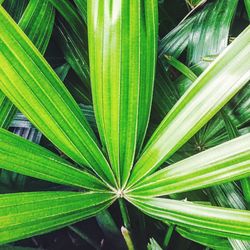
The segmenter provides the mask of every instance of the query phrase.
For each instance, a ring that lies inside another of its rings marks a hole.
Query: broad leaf
[[[225,143],[190,157],[158,171],[137,184],[132,192],[133,195],[152,196],[156,196],[169,194],[187,191],[195,189],[202,188],[242,178],[250,175],[250,133]]]
[[[26,34],[31,40],[40,52],[44,54],[51,36],[52,31],[54,23],[54,19],[55,15],[53,8],[47,0],[45,1],[31,0],[28,5],[23,14],[19,22],[19,26]],[[10,100],[5,96],[0,89],[0,127],[8,128],[17,110]],[[22,8],[14,4],[13,14],[18,20],[21,12],[22,14]],[[48,22],[43,22],[44,18],[46,18]]]
[[[180,201],[160,198],[144,199],[135,199],[128,198],[131,202],[144,212],[149,215],[153,217],[161,220],[165,220],[172,223],[182,226],[188,227],[190,229],[195,229],[201,232],[219,236],[223,236],[236,238],[243,239],[250,239],[250,212],[245,210],[240,210],[217,207],[213,206],[199,205],[191,202],[185,201]]]
[[[0,207],[1,211],[0,218],[0,244],[2,244],[36,235],[41,234],[64,227],[68,225],[95,215],[112,203],[114,197],[110,194],[106,193],[98,193],[92,192],[88,193],[70,192],[31,192],[29,193],[5,194],[0,196]]]
[[[250,62],[250,25],[235,40],[198,78],[175,105],[160,124],[147,144],[140,158],[133,169],[130,181],[130,185],[132,185],[157,168],[186,142],[222,108],[247,82],[250,78],[249,64]]]
[[[88,23],[90,54],[90,59],[91,79],[94,107],[97,123],[103,144],[107,149],[112,167],[119,181],[120,185],[124,185],[127,180],[134,161],[136,149],[139,149],[144,137],[148,122],[151,104],[153,85],[156,54],[157,28],[157,0],[148,0],[143,3],[139,1],[132,1],[127,0],[115,1],[106,0],[102,1],[92,0],[88,2]]]
[[[113,174],[104,156],[97,145],[97,140],[94,134],[86,120],[82,114],[80,109],[74,100],[58,77],[34,46],[20,29],[8,15],[1,6],[0,8],[0,30],[1,34],[0,53],[0,61],[3,66],[0,70],[1,75],[0,82],[0,88],[27,118],[47,137],[59,148],[66,154],[78,163],[90,167],[102,178],[106,181],[113,184],[115,183]]]
[[[5,129],[0,129],[0,168],[12,171],[25,175],[61,184],[91,189],[105,189],[101,181],[92,175],[75,168],[66,161],[49,151],[37,145],[11,133],[4,130]]]

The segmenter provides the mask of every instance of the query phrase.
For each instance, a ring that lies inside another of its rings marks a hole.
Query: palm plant
[[[11,1],[5,0],[0,9],[0,105],[0,167],[5,170],[59,184],[58,191],[20,192],[0,195],[0,245],[55,230],[97,215],[115,202],[119,202],[125,226],[130,228],[126,205],[130,203],[146,214],[171,226],[175,226],[177,231],[187,238],[218,249],[231,249],[225,239],[230,238],[233,243],[250,239],[250,212],[241,208],[235,209],[216,206],[192,199],[195,190],[206,189],[212,197],[228,190],[227,182],[240,181],[246,201],[250,195],[250,137],[248,130],[249,113],[246,107],[248,86],[250,78],[250,25],[227,46],[228,32],[237,7],[237,0],[216,1],[206,5],[203,9],[188,16],[160,41],[158,49],[158,0],[133,1],[125,0],[114,1],[108,0],[70,1],[44,0],[16,1],[20,6],[11,9]],[[62,156],[17,136],[7,130],[18,108],[37,129],[56,146]],[[43,56],[50,40],[53,27],[68,64],[53,70]],[[97,130],[89,123],[77,102],[93,105]],[[187,47],[188,67],[177,59]],[[64,82],[70,67],[76,77]],[[172,77],[178,70],[182,75],[173,81]],[[198,47],[196,41],[198,31],[202,37]],[[193,1],[190,6],[194,7],[202,1]],[[234,114],[241,108],[240,118]],[[215,198],[214,205],[231,206],[226,204],[218,204]],[[205,44],[210,35],[211,44]],[[223,8],[226,13],[219,18]],[[187,37],[193,35],[189,44]],[[55,22],[55,8],[58,16]],[[194,144],[196,150],[190,151]],[[61,185],[69,187],[62,190]],[[80,78],[83,83],[76,83]]]

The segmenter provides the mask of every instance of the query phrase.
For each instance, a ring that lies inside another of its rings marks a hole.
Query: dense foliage
[[[0,202],[0,249],[155,249],[250,249],[250,135],[249,131],[250,111],[249,93],[250,67],[250,1],[228,0],[201,1],[181,0],[176,1],[164,0],[0,0]]]

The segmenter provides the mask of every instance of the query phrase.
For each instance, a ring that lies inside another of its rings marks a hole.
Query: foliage
[[[81,228],[81,224],[69,226],[95,216],[99,227],[104,233],[106,238],[115,239],[112,246],[132,249],[162,249],[171,244],[171,237],[178,234],[185,238],[214,249],[250,249],[250,214],[248,210],[250,193],[250,136],[249,132],[250,28],[248,24],[249,2],[239,2],[234,0],[194,1],[167,1],[147,0],[140,1],[52,0],[0,0],[0,169],[0,244],[5,244],[47,233],[68,226],[70,238],[75,234],[96,250],[102,248]],[[165,238],[146,234],[146,223],[165,232]],[[121,233],[117,227],[117,211],[119,205],[122,219]],[[179,15],[169,10],[181,8]],[[142,229],[144,236],[135,233],[138,228]],[[7,249],[16,246],[4,245]]]

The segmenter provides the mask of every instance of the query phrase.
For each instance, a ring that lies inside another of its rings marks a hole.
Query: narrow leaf
[[[0,207],[1,211],[0,220],[1,223],[0,228],[0,244],[3,244],[36,235],[41,234],[64,227],[68,225],[90,217],[95,215],[112,203],[113,195],[106,193],[97,193],[59,192],[31,192],[29,193],[5,194],[0,196]]]
[[[250,239],[250,212],[245,210],[241,210],[224,208],[212,206],[194,204],[194,203],[186,201],[180,201],[160,198],[144,199],[136,199],[136,200],[129,198],[130,201],[140,209],[147,214],[153,217],[161,220],[165,220],[172,223],[182,226],[188,227],[190,229],[195,229],[201,232],[206,233],[213,235],[230,237],[242,239]]]
[[[146,175],[153,171],[182,146],[186,142],[203,126],[248,82],[250,78],[249,63],[250,65],[250,25],[234,41],[198,78],[191,86],[167,115],[156,130],[146,146],[140,158],[133,169],[130,181],[130,185],[135,183]]]
[[[110,183],[115,183],[113,174],[104,156],[97,145],[97,140],[94,134],[78,106],[61,81],[31,42],[8,15],[1,6],[0,9],[0,30],[1,34],[0,47],[0,61],[3,66],[0,70],[1,75],[0,82],[0,88],[26,117],[49,139],[66,154],[78,163],[85,165],[93,169],[101,178]]]
[[[191,81],[195,81],[197,78],[196,74],[189,68],[184,64],[177,59],[171,56],[169,56],[165,55],[165,57],[168,63],[179,71],[185,76],[191,80]]]
[[[98,128],[104,145],[107,149],[112,167],[121,185],[125,184],[128,178],[134,160],[136,149],[140,148],[144,137],[148,122],[150,111],[152,95],[156,54],[157,28],[157,0],[133,1],[126,0],[114,1],[109,0],[99,1],[92,0],[88,2],[88,23],[90,54],[90,59],[91,79],[94,107]]]
[[[74,0],[75,3],[81,15],[84,20],[84,21],[87,25],[87,0]]]
[[[100,180],[89,174],[73,167],[66,161],[49,151],[37,145],[11,133],[0,128],[0,168],[12,171],[25,175],[61,184],[85,188],[92,189],[101,189],[105,188]]]
[[[19,26],[26,34],[31,40],[40,52],[44,54],[50,39],[54,23],[54,19],[55,15],[54,10],[47,0],[43,1],[31,0],[25,10],[19,22]],[[8,128],[17,110],[10,100],[5,96],[0,89],[0,127],[4,128]],[[14,5],[13,15],[17,16],[22,9]],[[46,18],[48,22],[43,22],[44,18]]]
[[[247,134],[200,153],[190,157],[158,171],[137,184],[133,193],[137,195],[148,196],[156,196],[182,192],[214,185],[239,179],[250,175],[250,134]]]
[[[229,243],[227,239],[228,238],[219,237],[215,235],[209,235],[205,233],[201,233],[200,231],[191,230],[187,228],[177,227],[176,229],[179,234],[185,238],[206,246],[213,249],[218,250],[231,250],[232,248]]]

